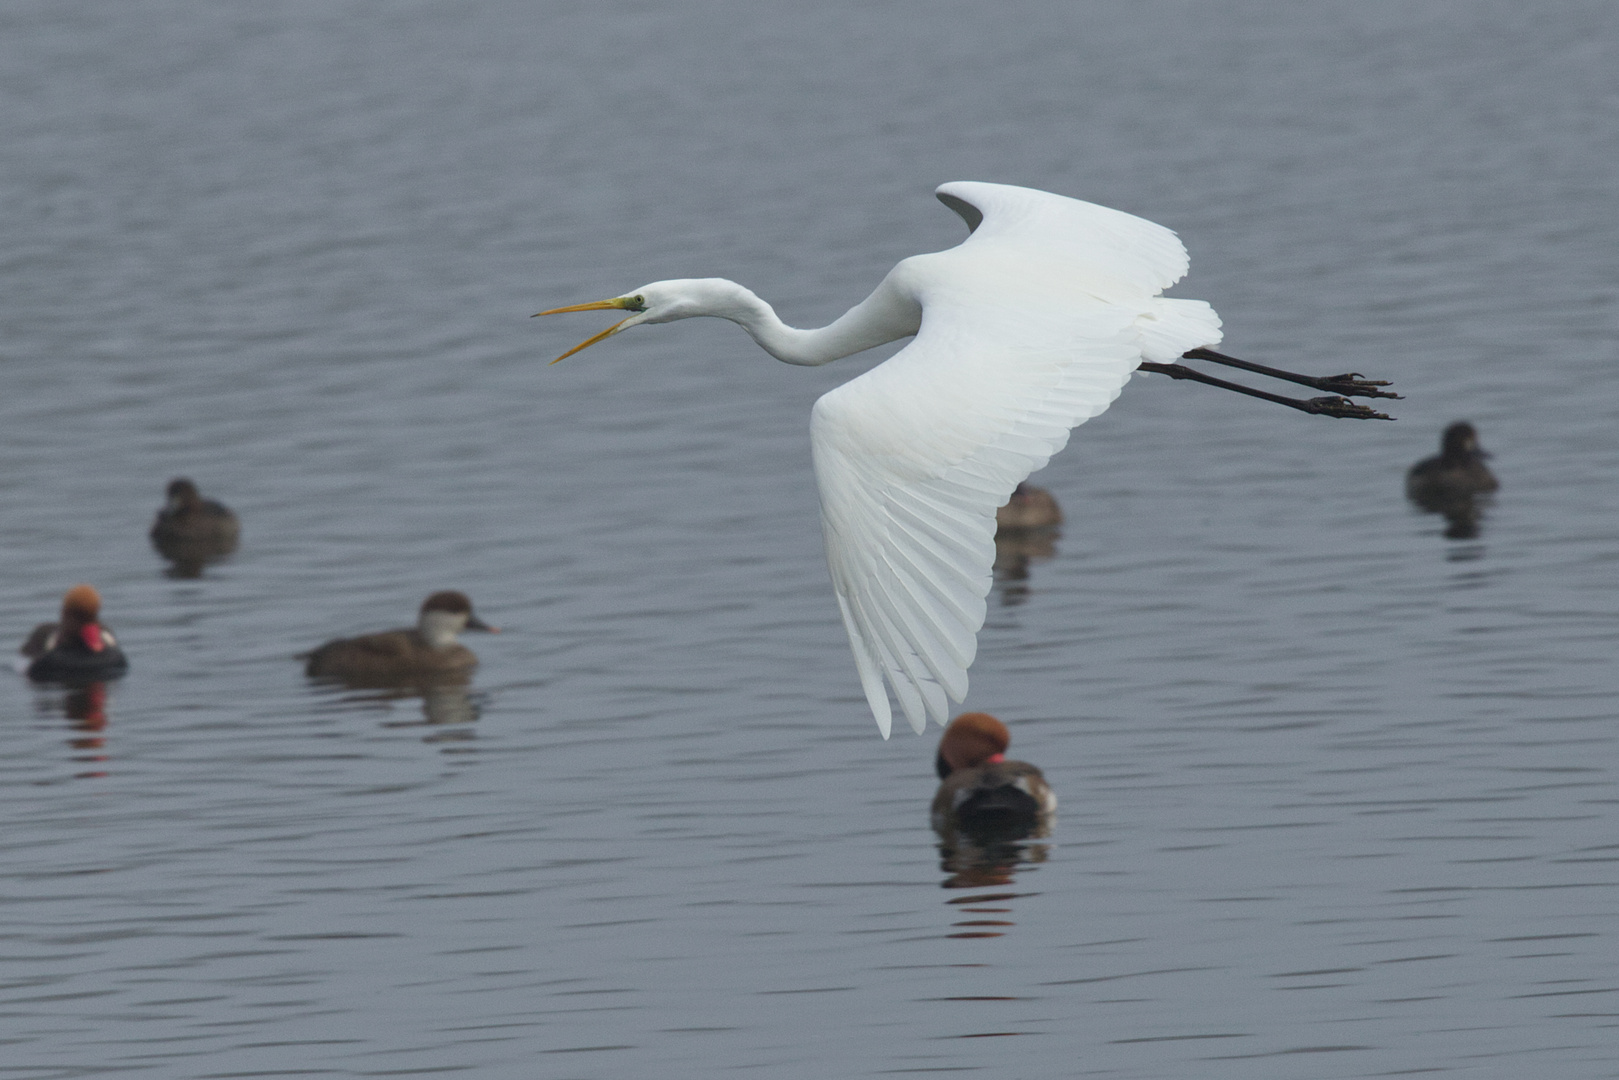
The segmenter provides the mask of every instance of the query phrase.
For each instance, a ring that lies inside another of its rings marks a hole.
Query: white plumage
[[[816,365],[912,334],[915,340],[887,361],[819,398],[811,413],[812,446],[829,568],[863,688],[884,738],[891,730],[887,682],[914,731],[922,733],[928,717],[945,724],[951,699],[963,700],[991,585],[996,512],[1018,483],[1064,447],[1072,428],[1107,409],[1141,361],[1167,362],[1220,340],[1220,320],[1206,303],[1158,296],[1186,273],[1187,254],[1173,231],[1122,212],[1033,189],[960,181],[939,187],[938,197],[967,221],[972,234],[958,247],[902,260],[867,299],[820,331],[789,328],[751,291],[721,278],[656,282],[623,297],[541,313],[618,308],[636,313],[563,356],[634,325],[708,314],[736,321],[779,360]]]

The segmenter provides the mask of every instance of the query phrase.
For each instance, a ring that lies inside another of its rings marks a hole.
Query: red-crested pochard
[[[1025,762],[1004,759],[1011,736],[1005,724],[989,714],[975,712],[956,716],[942,736],[936,759],[936,769],[942,781],[932,805],[933,824],[938,829],[1000,830],[1033,827],[1055,810],[1058,801],[1038,768]]]
[[[99,622],[101,599],[94,587],[80,583],[69,589],[64,597],[59,622],[39,624],[20,649],[21,654],[29,660],[25,673],[31,679],[42,681],[75,682],[116,677],[127,672],[128,660],[110,630]]]

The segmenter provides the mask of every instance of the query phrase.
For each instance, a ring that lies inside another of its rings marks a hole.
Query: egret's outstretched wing
[[[902,261],[885,283],[922,304],[921,327],[912,343],[891,359],[821,397],[812,413],[812,440],[829,567],[865,692],[884,738],[892,727],[886,680],[915,731],[924,731],[927,715],[944,724],[950,699],[963,700],[991,585],[996,510],[1022,480],[1065,445],[1071,428],[1107,409],[1144,356],[1219,341],[1218,318],[1202,303],[1156,297],[1187,270],[1186,252],[1171,230],[1121,212],[1029,189],[956,182],[939,188],[941,198],[967,220],[974,233],[956,249]]]

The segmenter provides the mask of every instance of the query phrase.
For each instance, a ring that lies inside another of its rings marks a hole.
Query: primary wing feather
[[[1218,342],[1218,320],[1205,304],[1156,297],[1187,270],[1187,254],[1171,230],[1121,212],[1028,189],[959,182],[939,188],[947,205],[965,204],[980,216],[969,239],[952,250],[903,261],[889,281],[922,305],[921,327],[912,343],[889,360],[823,396],[812,412],[812,441],[829,567],[865,694],[885,738],[892,728],[887,682],[914,731],[923,732],[928,715],[944,724],[951,699],[963,700],[991,583],[996,512],[1017,484],[1066,445],[1071,428],[1108,408],[1146,352]]]

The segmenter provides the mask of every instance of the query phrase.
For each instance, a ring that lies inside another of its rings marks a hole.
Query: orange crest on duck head
[[[101,599],[97,591],[89,584],[78,584],[69,589],[63,597],[62,614],[64,621],[93,622],[98,618],[101,603]]]
[[[1010,732],[1004,723],[989,714],[974,712],[961,714],[948,726],[941,740],[938,752],[939,759],[953,770],[973,767],[1004,753],[1010,744]]]

